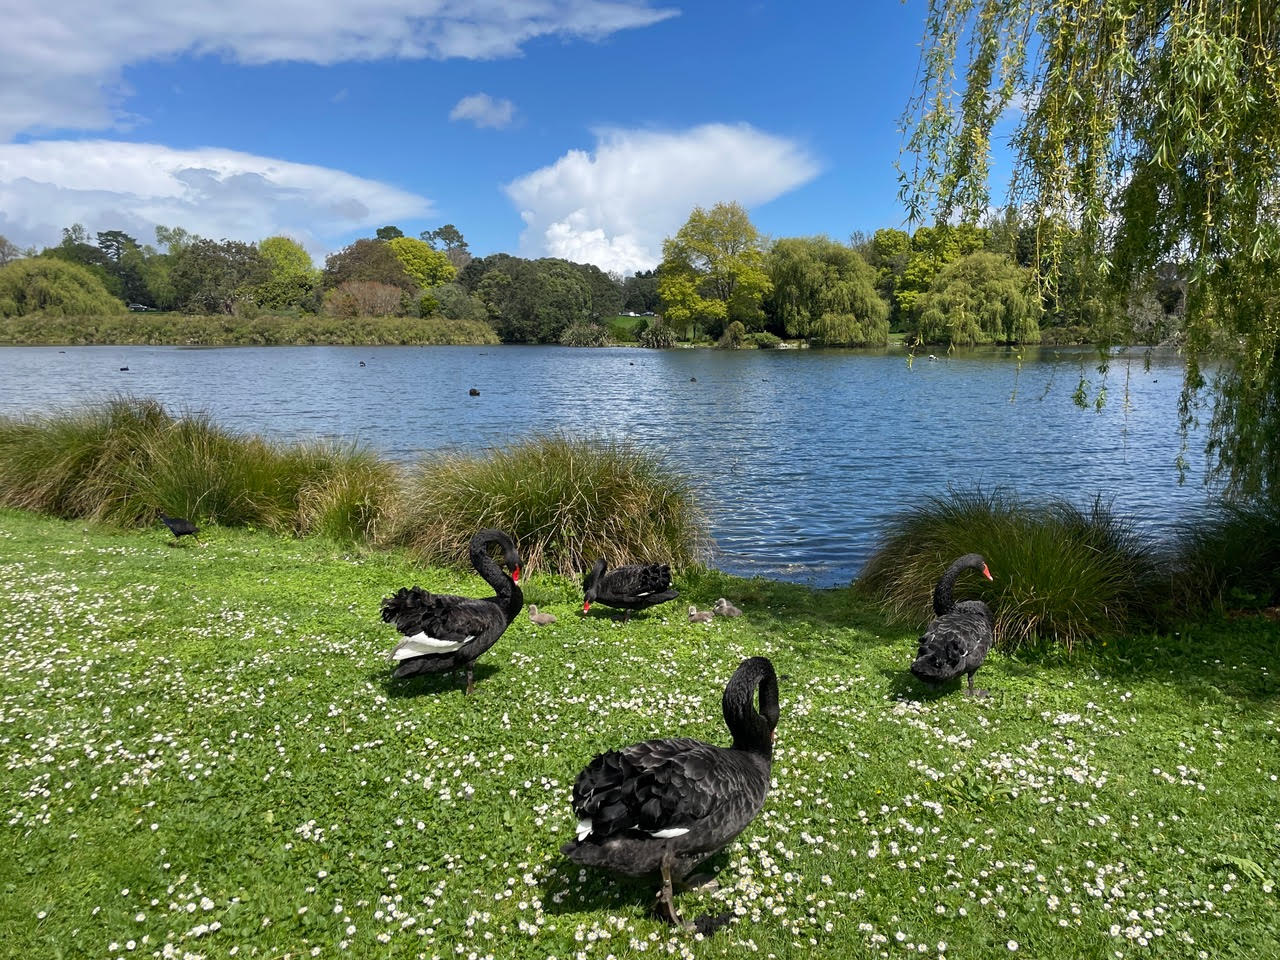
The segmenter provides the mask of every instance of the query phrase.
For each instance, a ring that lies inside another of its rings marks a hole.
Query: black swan
[[[625,610],[624,620],[629,618],[632,611],[641,610],[679,597],[679,592],[671,586],[670,566],[666,564],[638,564],[622,566],[606,573],[607,563],[601,558],[584,578],[584,598],[583,613],[587,612],[593,602]]]
[[[166,525],[174,535],[176,541],[183,536],[191,535],[198,542],[198,527],[192,522],[184,518],[170,517],[158,511],[157,518]]]
[[[992,611],[985,602],[979,600],[953,601],[952,590],[958,575],[965,569],[979,570],[989,581],[993,578],[983,557],[977,554],[967,554],[954,562],[943,575],[935,588],[933,601],[935,617],[919,640],[918,654],[910,670],[918,679],[930,684],[940,684],[967,673],[968,681],[967,696],[986,696],[986,690],[974,690],[973,675],[983,662],[992,642],[994,622]]]
[[[721,849],[746,828],[761,810],[770,786],[773,740],[779,714],[778,685],[774,667],[766,657],[744,659],[725,688],[722,702],[724,719],[734,739],[731,748],[723,748],[689,738],[650,740],[597,755],[577,777],[572,794],[572,807],[578,820],[575,840],[564,845],[561,852],[580,865],[605,868],[625,876],[640,877],[658,873],[663,883],[657,899],[659,914],[674,924],[682,923],[672,900],[672,882],[682,883],[698,863]],[[759,711],[754,705],[759,688]]]
[[[406,636],[387,657],[394,664],[393,678],[465,669],[467,695],[473,691],[473,662],[494,644],[523,606],[523,594],[519,584],[520,560],[513,541],[501,531],[487,528],[475,534],[470,543],[469,552],[471,563],[480,576],[496,590],[496,596],[484,599],[449,595],[434,595],[418,586],[403,588],[382,600],[381,617]],[[496,543],[502,550],[509,575],[489,556],[488,546]]]

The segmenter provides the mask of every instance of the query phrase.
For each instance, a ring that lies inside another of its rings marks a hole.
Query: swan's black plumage
[[[158,512],[156,517],[168,527],[177,539],[189,535],[198,541],[198,527],[190,521],[184,518],[171,517]]]
[[[396,678],[465,668],[467,694],[473,690],[473,662],[494,644],[523,607],[523,593],[518,583],[520,561],[514,542],[499,530],[487,529],[474,534],[468,552],[473,567],[496,591],[492,598],[478,598],[433,594],[418,586],[403,588],[382,600],[381,617],[406,637],[389,653],[389,660],[397,665],[392,675]],[[505,563],[510,573],[504,573],[488,554],[488,546],[495,543],[502,549]]]
[[[974,691],[973,675],[984,661],[993,639],[994,617],[987,604],[978,600],[954,602],[952,592],[957,576],[966,569],[979,569],[987,579],[993,579],[983,557],[977,554],[967,554],[954,562],[943,575],[935,588],[933,601],[935,617],[919,640],[917,656],[911,667],[912,673],[921,680],[931,684],[941,684],[967,673],[968,681],[967,693],[971,695],[985,695],[985,691]]]
[[[607,572],[607,562],[601,558],[584,578],[584,612],[588,611],[591,604],[597,602],[606,606],[625,610],[628,618],[632,611],[645,609],[678,597],[680,592],[672,587],[670,567],[666,564],[636,564],[622,566]]]
[[[769,789],[773,736],[778,720],[778,689],[775,671],[768,658],[754,657],[742,662],[726,687],[722,702],[724,718],[733,736],[733,746],[724,748],[688,738],[649,740],[597,755],[575,780],[572,796],[573,809],[579,820],[577,839],[564,845],[561,850],[575,862],[637,877],[660,873],[663,881],[660,903],[668,920],[679,922],[671,897],[671,881],[681,882],[699,862],[724,847],[759,814]],[[753,704],[759,689],[759,711]]]

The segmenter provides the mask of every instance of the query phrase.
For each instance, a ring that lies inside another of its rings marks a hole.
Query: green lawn
[[[448,677],[392,682],[382,657],[394,639],[376,615],[380,596],[406,583],[480,595],[478,577],[413,567],[405,558],[233,530],[207,530],[207,546],[171,545],[168,531],[123,532],[0,511],[0,844],[0,941],[7,956],[590,958],[653,956],[812,957],[1264,957],[1280,950],[1279,626],[1260,617],[1186,627],[1176,636],[1139,638],[1066,663],[1020,662],[995,654],[979,676],[991,699],[926,694],[906,672],[914,638],[839,592],[708,575],[681,581],[682,600],[623,624],[604,615],[579,618],[580,595],[568,580],[533,576],[526,595],[561,621],[538,630],[522,617],[478,664],[476,693],[468,699]],[[771,656],[783,679],[774,789],[760,818],[716,860],[722,886],[677,897],[686,915],[734,910],[737,920],[706,940],[665,927],[648,914],[654,887],[581,871],[558,853],[573,827],[568,795],[575,774],[599,749],[680,733],[726,743],[719,694],[738,661],[755,653]],[[695,627],[684,620],[687,601],[706,606],[725,594],[747,615]]]

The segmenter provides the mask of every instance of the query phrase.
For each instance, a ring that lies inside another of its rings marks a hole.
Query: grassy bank
[[[1034,666],[996,653],[981,674],[991,700],[925,693],[907,673],[915,632],[891,627],[849,593],[709,575],[679,584],[700,608],[723,594],[745,608],[744,618],[691,626],[676,608],[620,624],[606,617],[578,618],[576,585],[558,577],[533,577],[527,598],[561,616],[554,627],[535,629],[522,617],[478,664],[478,691],[469,699],[444,677],[393,683],[381,657],[392,642],[376,614],[380,596],[403,583],[478,594],[476,577],[415,566],[401,553],[359,553],[325,542],[214,528],[205,547],[172,547],[163,527],[133,533],[0,510],[0,778],[5,856],[0,859],[0,939],[14,956],[460,957],[817,956],[1247,957],[1274,954],[1280,941],[1275,888],[1280,847],[1278,626],[1262,616],[1181,627],[1169,636],[1128,637],[1061,663]],[[784,678],[774,788],[759,819],[717,860],[722,888],[679,897],[689,914],[733,909],[738,920],[705,942],[670,930],[649,917],[650,887],[577,870],[557,850],[574,829],[568,794],[575,773],[602,747],[678,733],[726,742],[718,705],[724,681],[743,656],[768,654]]]
[[[493,344],[500,342],[490,326],[482,322],[434,317],[366,317],[300,316],[265,314],[252,318],[221,315],[142,312],[117,315],[51,317],[35,314],[0,319],[0,345],[59,345],[132,344],[225,346],[232,345],[432,345]]]

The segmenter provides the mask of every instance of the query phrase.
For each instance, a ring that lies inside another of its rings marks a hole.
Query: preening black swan
[[[584,598],[583,613],[587,612],[593,602],[626,611],[624,618],[628,620],[632,611],[645,609],[678,597],[680,592],[672,587],[670,568],[668,564],[636,564],[619,567],[606,573],[607,563],[601,558],[584,578]]]
[[[198,542],[198,527],[190,521],[184,518],[170,517],[157,511],[157,518],[166,525],[174,535],[176,540],[184,536],[190,535]]]
[[[403,588],[382,600],[381,617],[406,636],[388,655],[389,661],[396,664],[392,676],[398,678],[421,674],[465,669],[467,695],[473,691],[473,662],[494,644],[523,607],[523,594],[519,585],[520,559],[512,540],[502,531],[486,528],[473,536],[469,549],[471,563],[480,576],[496,590],[495,597],[479,598],[432,594],[418,586]],[[501,548],[509,574],[504,572],[489,555],[488,547],[495,543]]]
[[[985,602],[977,600],[953,601],[952,590],[958,575],[966,569],[980,570],[984,577],[993,580],[984,558],[977,554],[967,554],[954,562],[943,575],[935,588],[933,601],[935,617],[919,640],[917,657],[911,667],[912,674],[926,683],[939,684],[966,674],[968,678],[967,696],[986,696],[986,690],[974,690],[973,675],[983,662],[992,642],[994,622],[992,611]]]
[[[572,791],[572,807],[578,819],[576,839],[562,846],[562,852],[577,864],[604,868],[626,876],[641,877],[657,873],[663,882],[658,897],[659,914],[674,924],[682,923],[672,900],[672,882],[681,883],[699,862],[720,850],[747,827],[762,807],[770,786],[773,740],[779,714],[777,677],[769,659],[755,656],[742,662],[727,685],[722,700],[724,719],[733,737],[732,747],[724,748],[688,738],[650,740],[600,754],[578,775]],[[758,688],[759,710],[754,706]]]

